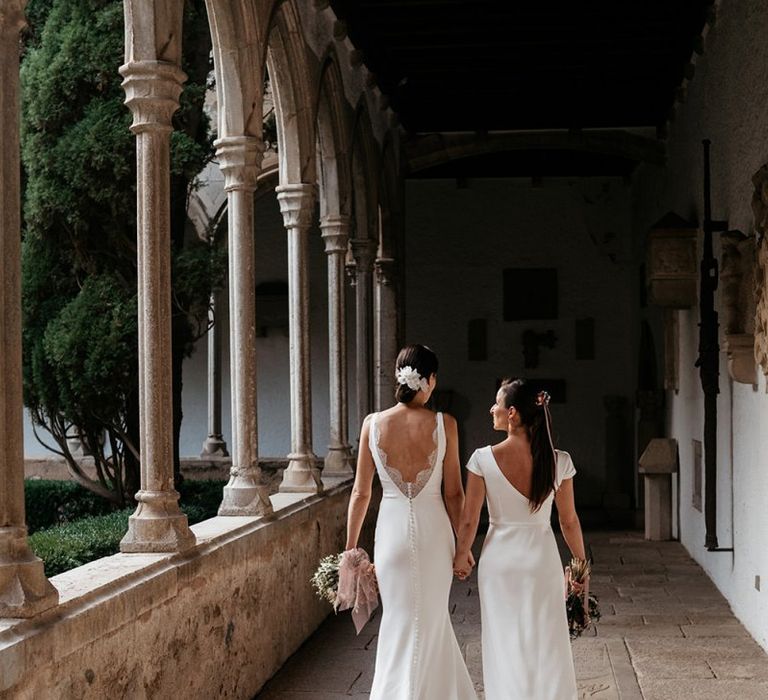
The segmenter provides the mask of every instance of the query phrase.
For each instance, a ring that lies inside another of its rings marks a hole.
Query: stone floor
[[[645,542],[638,533],[590,533],[587,537],[594,559],[593,589],[599,597],[603,616],[598,626],[574,643],[573,650],[581,698],[636,700],[764,700],[768,699],[768,658],[732,614],[727,603],[700,568],[677,542]],[[256,697],[261,700],[333,700],[368,697],[373,672],[377,627],[375,618],[356,638],[349,615],[331,616]],[[475,578],[454,585],[451,600],[452,620],[481,699],[482,695],[479,610]]]

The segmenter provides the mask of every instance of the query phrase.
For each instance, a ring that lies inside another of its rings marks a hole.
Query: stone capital
[[[162,61],[140,61],[125,64],[118,69],[123,78],[122,86],[126,94],[125,104],[131,109],[134,119],[130,130],[135,134],[149,131],[170,133],[172,129],[171,120],[178,107],[183,84],[188,76],[175,64]]]
[[[362,239],[358,238],[352,238],[350,242],[353,256],[359,272],[369,271],[373,264],[376,255],[377,245],[377,241],[366,238]]]
[[[296,184],[279,185],[275,190],[286,228],[308,228],[312,223],[315,201],[315,185],[302,183]]]
[[[325,245],[325,250],[326,254],[331,254],[338,253],[345,254],[347,251],[349,238],[350,220],[348,216],[334,216],[322,219],[320,223],[320,227]]]
[[[385,258],[377,258],[374,264],[378,283],[384,286],[390,286],[394,280],[395,268],[395,259],[387,257]]]
[[[17,35],[26,25],[26,19],[24,13],[24,9],[28,0],[0,0],[0,33],[3,34]]]
[[[348,281],[350,287],[355,287],[357,282],[357,265],[353,260],[351,261],[347,260],[345,264],[345,274]]]
[[[225,178],[225,191],[243,190],[248,191],[255,191],[264,151],[264,144],[262,139],[250,136],[231,136],[218,139],[214,142],[219,166]]]

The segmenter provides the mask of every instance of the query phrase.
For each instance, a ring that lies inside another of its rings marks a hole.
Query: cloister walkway
[[[639,533],[590,533],[587,537],[596,564],[592,587],[599,596],[603,615],[595,636],[591,632],[574,643],[574,655],[581,697],[602,700],[756,700],[768,698],[768,657],[731,613],[727,603],[701,569],[677,542],[645,542]],[[375,619],[357,638],[348,615],[331,616],[256,697],[260,700],[336,700],[367,697],[372,679],[377,628]],[[472,675],[482,699],[479,602],[474,578],[454,585],[451,601],[453,622]]]

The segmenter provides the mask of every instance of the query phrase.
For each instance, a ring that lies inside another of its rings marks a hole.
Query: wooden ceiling
[[[706,0],[623,0],[563,3],[504,0],[330,0],[335,12],[347,25],[348,32],[408,132],[612,128],[664,125],[711,6]]]
[[[330,0],[335,13],[346,24],[348,34],[397,113],[410,141],[434,132],[474,132],[481,135],[495,131],[618,129],[649,127],[663,130],[682,81],[692,78],[691,53],[701,50],[701,34],[706,21],[713,20],[712,0],[625,0],[578,2],[522,2],[512,0]],[[470,176],[482,172],[493,174],[628,174],[639,159],[540,148],[513,158],[493,156],[462,158],[460,168],[449,162],[431,170],[434,176]]]

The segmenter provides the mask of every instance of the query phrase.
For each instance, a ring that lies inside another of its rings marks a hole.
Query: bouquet
[[[591,567],[588,561],[576,558],[572,558],[566,569],[566,608],[569,631],[571,639],[578,638],[589,625],[596,622],[601,618],[597,597],[589,591],[588,578],[591,572]],[[585,601],[587,601],[587,607],[585,610]]]
[[[322,558],[317,569],[310,580],[319,598],[325,600],[335,607],[337,597],[339,578],[339,565],[343,554],[334,554]]]
[[[373,611],[378,606],[378,589],[374,567],[365,551],[359,547],[339,554],[331,555],[321,559],[318,568],[312,577],[311,582],[320,598],[326,600],[333,605],[334,611],[351,609],[353,621],[358,635],[369,619]]]

